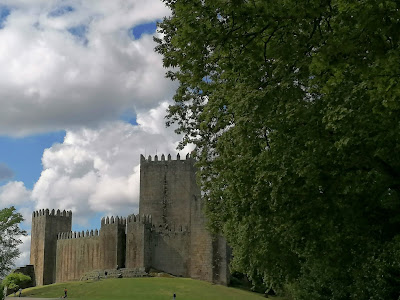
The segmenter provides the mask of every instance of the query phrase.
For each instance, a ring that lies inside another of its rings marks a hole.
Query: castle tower
[[[43,209],[38,211],[33,212],[32,219],[31,244],[30,264],[34,265],[36,286],[54,283],[56,280],[56,260],[57,238],[57,234],[60,232],[67,232],[71,231],[72,217],[72,211],[67,211],[60,212],[60,209],[55,212],[54,208],[50,213],[48,209]]]
[[[204,213],[200,189],[196,182],[196,175],[195,160],[188,155],[185,160],[181,160],[178,153],[177,160],[172,160],[169,154],[166,160],[163,154],[160,159],[156,155],[153,160],[150,156],[146,159],[141,155],[139,214],[152,215],[152,224],[155,228],[152,234],[149,244],[152,252],[150,262],[152,267],[177,275],[223,284],[229,284],[229,270],[228,266],[230,254],[230,250],[226,243],[225,239],[219,236],[213,236],[206,228],[207,219]],[[176,228],[188,228],[189,232],[176,233]],[[142,232],[138,237],[147,236]],[[139,241],[143,243],[143,237]],[[131,243],[127,243],[132,248]]]
[[[126,219],[118,217],[106,217],[101,220],[100,241],[100,265],[105,269],[116,268],[117,264],[121,268],[125,267],[126,239],[125,231],[126,225]]]
[[[149,216],[132,215],[127,218],[126,246],[126,268],[143,268],[148,269],[151,265],[151,237],[150,239],[151,231],[151,217]]]
[[[191,200],[195,197],[200,197],[200,191],[196,183],[195,173],[194,160],[187,155],[185,160],[181,160],[178,153],[176,160],[172,160],[169,154],[167,160],[163,154],[160,160],[157,155],[153,159],[149,156],[147,160],[141,154],[140,177],[140,192],[139,215],[152,215],[152,222],[155,227],[168,225],[185,226],[190,225],[191,205]]]

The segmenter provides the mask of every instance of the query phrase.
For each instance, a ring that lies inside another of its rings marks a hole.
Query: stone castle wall
[[[100,237],[97,230],[89,232],[67,232],[58,234],[57,247],[57,254],[56,265],[57,273],[55,282],[62,282],[74,280],[78,280],[84,274],[89,270],[92,270],[101,268],[101,260]]]
[[[189,251],[190,249],[190,232],[185,228],[180,227],[177,231],[175,228],[154,228],[151,237],[152,256],[151,265],[154,269],[163,271],[178,276],[188,277],[189,274],[188,269],[191,256]]]
[[[152,227],[151,220],[151,216],[139,215],[132,215],[127,218],[126,251],[126,268],[149,268],[151,265],[151,250],[150,239]]]
[[[189,155],[182,161],[178,155],[176,160],[172,160],[169,154],[167,160],[163,154],[159,160],[157,156],[146,159],[141,155],[139,215],[132,215],[127,218],[113,217],[102,218],[100,231],[76,233],[71,232],[72,213],[43,210],[33,213],[31,252],[31,262],[35,267],[36,284],[40,285],[79,279],[89,272],[97,270],[114,270],[118,267],[133,270],[147,270],[151,268],[179,276],[189,277],[227,285],[229,279],[228,260],[230,256],[230,250],[223,238],[213,236],[207,231],[200,190],[196,182],[194,161]]]
[[[212,246],[213,240],[211,235],[206,228],[206,220],[203,213],[203,206],[200,197],[195,197],[192,202],[191,211],[191,243],[190,245],[191,261],[189,272],[189,277],[196,279],[200,279],[212,282],[213,280],[213,257]]]

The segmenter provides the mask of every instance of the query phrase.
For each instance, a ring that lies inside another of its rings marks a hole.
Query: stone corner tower
[[[70,232],[72,228],[72,211],[66,211],[60,212],[60,209],[55,212],[54,208],[50,213],[49,209],[44,209],[33,212],[32,217],[31,245],[30,264],[34,266],[36,286],[44,285],[54,283],[56,280],[56,266],[57,244],[57,234],[61,232]]]

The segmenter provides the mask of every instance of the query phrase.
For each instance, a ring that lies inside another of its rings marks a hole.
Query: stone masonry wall
[[[57,236],[58,232],[71,231],[72,211],[65,212],[67,211],[60,212],[60,209],[55,212],[54,208],[50,213],[48,209],[43,209],[38,211],[33,212],[32,220],[31,243],[31,249],[30,264],[35,265],[35,275],[36,285],[44,285],[54,283],[56,278],[56,250]]]
[[[61,233],[58,235],[57,246],[57,256],[56,265],[57,271],[56,282],[62,282],[74,280],[79,280],[87,271],[101,268],[100,253],[101,252],[100,245],[100,238],[98,230],[92,231],[80,232],[71,232]]]
[[[213,259],[212,246],[213,240],[211,235],[206,228],[206,219],[203,213],[203,205],[199,195],[192,198],[191,213],[191,241],[190,246],[191,260],[189,272],[189,277],[196,279],[205,280],[213,283]]]
[[[153,161],[150,155],[147,160],[141,155],[139,215],[151,215],[154,226],[169,224],[169,225],[184,226],[190,224],[190,202],[193,192],[191,189],[193,176],[190,175],[194,172],[194,160],[187,156],[185,160],[180,160],[179,153],[176,160],[171,160],[170,154],[165,161],[165,156],[161,154],[161,161],[156,154]]]
[[[100,238],[100,261],[102,269],[107,269],[126,266],[125,265],[126,234],[125,236],[126,219],[117,217],[108,217],[102,219],[101,223]]]
[[[126,245],[126,268],[143,268],[148,269],[151,265],[151,248],[150,244],[151,226],[151,217],[142,215],[143,216],[137,215],[136,216],[132,215],[127,218]]]
[[[180,276],[187,277],[189,274],[188,270],[190,258],[189,247],[190,249],[190,232],[187,231],[187,227],[185,228],[180,227],[180,228],[157,228],[153,228],[151,237],[152,257],[152,267],[157,270],[172,274],[176,276]]]

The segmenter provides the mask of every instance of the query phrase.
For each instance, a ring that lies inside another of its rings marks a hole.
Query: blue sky
[[[156,22],[169,15],[169,11],[160,0],[125,0],[122,7],[119,1],[99,0],[89,5],[84,1],[2,0],[0,6],[0,103],[2,108],[0,112],[0,208],[14,205],[26,220],[21,226],[29,231],[32,211],[38,209],[64,209],[73,211],[73,230],[99,229],[101,216],[126,216],[138,212],[140,167],[140,154],[152,155],[156,153],[175,154],[179,138],[171,128],[165,128],[165,116],[167,107],[171,102],[177,84],[166,79],[161,57],[154,50],[155,44],[152,37],[156,32]],[[21,265],[29,263],[30,236],[23,238],[21,249],[23,254],[16,264]],[[184,155],[191,149],[186,149],[180,155]]]
[[[0,183],[4,184],[10,180],[22,181],[28,189],[32,189],[34,184],[39,178],[42,168],[41,160],[44,149],[48,148],[55,143],[62,143],[66,132],[60,131],[58,132],[54,132],[30,136],[23,138],[19,138],[3,136],[0,136],[0,161],[7,166],[13,172],[14,176]]]

